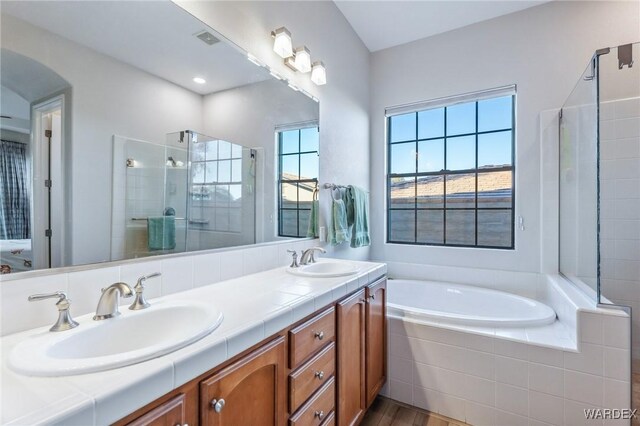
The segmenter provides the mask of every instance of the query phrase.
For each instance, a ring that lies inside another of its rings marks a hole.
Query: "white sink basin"
[[[72,330],[60,332],[43,332],[18,344],[10,353],[9,364],[12,369],[19,373],[32,376],[61,376],[95,372],[117,368],[155,358],[182,348],[208,335],[220,325],[223,319],[222,312],[203,303],[183,301],[157,301],[148,308],[138,311],[129,311],[126,305],[120,307],[121,315],[115,318],[99,321],[91,320],[92,314],[79,319],[80,326]]]
[[[347,262],[327,261],[319,261],[319,262],[294,268],[289,267],[285,270],[294,275],[319,278],[322,277],[336,277],[352,275],[358,272],[358,268],[352,264]]]

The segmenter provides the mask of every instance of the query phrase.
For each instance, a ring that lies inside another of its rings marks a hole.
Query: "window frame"
[[[444,247],[451,247],[502,250],[515,250],[516,242],[516,182],[516,118],[517,94],[515,85],[506,87],[408,105],[388,108],[385,115],[386,131],[385,139],[387,160],[385,181],[386,189],[386,205],[385,209],[386,229],[385,240],[387,244]],[[417,147],[420,141],[442,140],[444,153],[443,162],[444,170],[418,173],[418,158],[417,154],[415,173],[392,173],[392,159],[391,152],[393,145],[413,142]],[[511,207],[478,207],[478,178],[479,174],[511,170]],[[511,131],[511,166],[478,169],[478,142],[481,135],[498,133]],[[478,211],[503,211],[510,210],[511,222],[510,230],[512,243],[508,246],[478,244]],[[511,127],[487,131],[478,131],[478,119],[479,101],[511,96]],[[447,139],[472,136],[475,140],[475,168],[459,170],[447,170]],[[474,207],[447,207],[447,195],[446,188],[447,176],[475,174]],[[447,243],[447,211],[474,211],[474,244]],[[447,136],[447,111],[448,107],[471,102],[475,103],[475,132]],[[443,181],[442,207],[418,208],[418,178],[439,175]],[[418,242],[418,215],[419,211],[441,211],[443,215],[442,224],[442,243],[428,242]],[[391,211],[414,211],[414,242],[391,240],[391,226],[390,215]],[[404,178],[413,176],[415,184],[414,204],[412,208],[392,208],[391,190],[392,191],[391,179],[397,177]],[[443,118],[444,132],[442,136],[419,139],[419,112],[444,108]],[[391,142],[392,117],[410,113],[416,114],[415,139]]]
[[[300,179],[301,159],[304,154],[315,154],[319,157],[319,124],[315,123],[304,123],[276,128],[277,142],[277,171],[278,171],[276,183],[277,187],[277,236],[288,238],[307,238],[307,230],[302,230],[304,234],[301,234],[300,225],[300,211],[311,213],[311,208],[300,208],[300,184],[312,184],[316,189],[319,183],[319,178],[307,179]],[[304,129],[316,128],[318,132],[318,146],[316,151],[301,151],[301,134]],[[284,156],[298,155],[298,179],[294,180],[284,180],[282,166]],[[296,208],[289,208],[283,207],[282,189],[283,183],[295,184],[297,189]],[[298,131],[298,151],[282,154],[283,133],[291,131]],[[296,227],[297,235],[292,235],[284,234],[282,216],[283,211],[296,211]]]
[[[210,223],[205,226],[200,226],[189,221],[188,225],[188,229],[194,229],[221,233],[240,234],[243,232],[241,223],[239,229],[232,229],[230,218],[235,210],[241,211],[243,207],[236,207],[232,206],[233,201],[230,200],[228,205],[223,207],[218,206],[216,198],[219,188],[227,187],[231,196],[230,186],[239,186],[241,193],[240,199],[242,199],[243,193],[243,180],[242,175],[243,163],[243,150],[247,148],[235,143],[223,139],[213,138],[212,139],[194,143],[205,143],[216,141],[216,155],[215,159],[211,159],[207,158],[206,153],[204,160],[195,160],[191,158],[191,153],[189,153],[189,178],[190,190],[188,195],[189,209],[202,208],[215,210],[213,225]],[[196,164],[201,164],[205,171],[205,176],[207,175],[206,171],[207,165],[216,163],[216,175],[214,180],[209,180],[205,177],[202,183],[194,183],[192,170]],[[214,199],[204,199],[206,198],[195,199],[193,187],[209,187],[214,189],[213,194]],[[229,181],[219,181],[220,171],[220,163],[229,161]],[[227,227],[219,226],[217,222],[217,218],[223,208],[227,210],[227,214],[229,221]],[[230,152],[228,157],[220,157],[220,142],[228,143]],[[233,181],[234,161],[240,161],[240,181]],[[235,158],[234,154],[234,146],[240,147],[240,156]]]

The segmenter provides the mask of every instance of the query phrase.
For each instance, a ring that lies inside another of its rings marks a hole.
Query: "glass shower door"
[[[559,186],[560,195],[559,199],[560,207],[559,264],[561,274],[596,297],[598,277],[598,216],[597,141],[597,65],[595,55],[587,66],[576,86],[562,108],[560,117]]]
[[[201,250],[251,244],[256,243],[256,198],[255,188],[256,178],[256,161],[257,151],[225,140],[191,132],[189,142],[189,169],[187,207],[187,250]]]
[[[631,307],[631,336],[632,408],[640,408],[640,305],[640,42],[612,49],[598,58],[599,114],[599,155],[600,203],[600,291],[598,301],[603,304],[613,304]]]

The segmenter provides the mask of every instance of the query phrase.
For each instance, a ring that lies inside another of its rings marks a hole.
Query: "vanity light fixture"
[[[311,80],[317,85],[326,85],[326,69],[323,61],[316,61],[312,63],[310,51],[305,45],[298,47],[294,50],[292,44],[291,34],[286,27],[281,27],[271,32],[271,36],[274,38],[273,51],[284,59],[284,64],[294,71],[305,73],[311,72]],[[249,54],[249,60],[259,65],[259,63],[253,56]],[[278,78],[270,68],[265,66],[269,69],[274,77]],[[294,87],[290,82],[289,85],[293,90]]]
[[[293,51],[291,35],[290,31],[285,27],[280,27],[272,32],[271,34],[274,39],[274,43],[273,48],[274,52],[284,59],[285,59],[293,55]]]
[[[326,85],[326,69],[322,61],[315,61],[312,66],[311,76],[311,80],[317,85]]]
[[[207,81],[203,78],[199,77],[194,77],[193,80],[195,83],[200,84],[205,84],[206,82]]]
[[[294,56],[290,57],[285,60],[285,64],[294,70],[302,73],[306,73],[311,71],[311,57],[309,49],[305,46],[301,46],[294,50]]]

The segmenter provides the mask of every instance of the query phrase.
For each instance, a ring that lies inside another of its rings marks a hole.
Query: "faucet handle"
[[[299,267],[298,260],[297,261],[298,255],[296,250],[287,250],[287,254],[288,253],[292,254],[292,262],[290,266],[290,268],[295,268]]]
[[[143,285],[142,283],[148,279],[158,277],[162,275],[162,273],[160,272],[155,272],[150,274],[142,276],[137,280],[136,287],[139,285],[141,286]]]
[[[57,321],[49,330],[55,332],[68,330],[78,326],[79,324],[71,317],[69,309],[71,301],[68,299],[66,293],[62,291],[58,291],[51,293],[29,295],[28,301],[38,301],[53,298],[57,298],[59,299],[55,306],[58,308],[59,314]]]
[[[138,279],[136,284],[134,288],[136,295],[134,302],[129,306],[129,310],[139,310],[147,308],[151,306],[144,296],[144,282],[148,279],[158,277],[162,275],[160,272],[156,272],[143,276]]]

